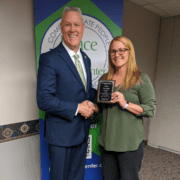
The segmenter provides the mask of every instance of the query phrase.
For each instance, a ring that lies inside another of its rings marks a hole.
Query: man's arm
[[[90,101],[95,102],[97,97],[97,90],[93,88],[91,88],[90,93]]]
[[[72,121],[75,115],[78,106],[78,113],[83,114],[87,117],[89,117],[93,112],[93,108],[88,106],[87,102],[89,101],[85,101],[79,104],[79,108],[77,103],[75,103],[63,101],[56,97],[55,92],[56,94],[56,85],[57,81],[56,77],[55,68],[51,63],[51,62],[45,54],[44,54],[40,56],[39,65],[38,75],[37,88],[37,102],[39,109],[65,118],[71,121]]]
[[[78,104],[79,103],[75,103],[63,101],[61,100],[55,95],[56,91],[56,85],[57,81],[56,77],[55,68],[51,63],[52,63],[45,53],[44,54],[40,56],[39,65],[38,75],[37,84],[37,102],[39,109],[54,114],[58,116],[63,117],[71,121],[73,120]]]

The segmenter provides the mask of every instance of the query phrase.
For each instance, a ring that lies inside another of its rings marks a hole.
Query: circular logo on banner
[[[83,19],[85,26],[85,28],[83,36],[81,43],[81,49],[88,55],[91,60],[91,64],[92,82],[94,88],[97,88],[98,83],[98,79],[105,73],[107,72],[108,68],[108,53],[109,45],[113,37],[111,33],[107,27],[101,22],[93,17],[87,15],[83,15]],[[46,32],[43,38],[41,45],[41,53],[47,52],[53,49],[59,45],[62,39],[62,35],[60,25],[61,21],[61,17],[51,25]]]

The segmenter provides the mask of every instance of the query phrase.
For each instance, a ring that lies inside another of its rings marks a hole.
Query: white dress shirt
[[[71,59],[75,65],[75,58],[73,56],[76,54],[78,54],[79,58],[78,58],[81,64],[83,70],[86,83],[87,85],[87,75],[84,63],[81,52],[80,51],[80,47],[77,52],[78,53],[76,53],[68,47],[67,46],[64,42],[64,40],[62,43],[65,48],[66,49],[68,53],[71,58]]]

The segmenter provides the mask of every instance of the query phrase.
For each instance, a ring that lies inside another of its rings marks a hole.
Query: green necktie
[[[75,64],[78,72],[85,87],[85,91],[86,89],[86,80],[85,79],[83,70],[80,62],[78,58],[79,57],[78,54],[76,54],[73,56],[75,59]]]

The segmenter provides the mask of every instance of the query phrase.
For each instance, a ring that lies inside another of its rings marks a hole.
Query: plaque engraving
[[[100,80],[98,86],[97,101],[99,103],[110,103],[111,99],[111,95],[114,91],[115,81],[113,80]]]

